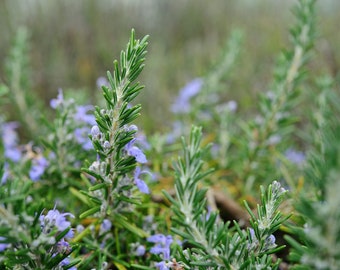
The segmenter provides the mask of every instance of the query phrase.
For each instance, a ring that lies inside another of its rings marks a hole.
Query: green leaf
[[[127,220],[127,218],[119,214],[115,214],[114,220],[116,224],[117,224],[122,228],[124,228],[139,236],[140,237],[144,238],[148,236],[148,233],[147,233],[143,230],[139,228],[133,223]]]
[[[86,211],[81,214],[80,214],[79,218],[83,219],[84,218],[94,214],[100,211],[101,207],[100,206],[96,206]]]

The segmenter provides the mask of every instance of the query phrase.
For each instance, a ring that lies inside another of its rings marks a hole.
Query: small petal
[[[50,102],[50,106],[54,109],[55,109],[61,105],[64,101],[62,89],[60,87],[58,90],[58,95],[56,99],[52,99]]]
[[[166,237],[162,234],[157,234],[153,235],[147,238],[148,243],[149,242],[156,243],[161,242],[165,242]]]
[[[147,185],[144,181],[139,178],[142,173],[146,173],[146,171],[141,171],[141,169],[140,167],[136,167],[134,175],[134,180],[137,187],[142,193],[149,194],[149,189]]]
[[[97,136],[100,132],[99,127],[96,125],[94,125],[91,129],[91,135],[93,136]]]
[[[19,139],[16,130],[19,126],[17,122],[7,122],[9,123],[5,123],[0,127],[0,131],[3,143],[4,149],[4,156],[14,162],[18,162],[20,159],[22,155],[21,151],[18,146],[18,143]]]
[[[103,86],[109,87],[110,85],[107,79],[105,78],[107,77],[99,77],[96,82],[97,87],[100,88]]]
[[[147,185],[143,180],[137,179],[136,178],[136,182],[135,180],[137,188],[141,191],[140,192],[147,194],[151,193],[150,192],[149,189]]]
[[[286,158],[293,163],[298,165],[302,164],[305,160],[305,154],[302,152],[291,149],[288,149],[285,153]]]
[[[136,140],[137,139],[133,139],[125,146],[125,150],[126,150],[128,155],[135,157],[136,161],[143,164],[148,162],[147,161],[145,154],[137,147],[133,145]]]
[[[102,223],[100,229],[102,234],[103,233],[109,231],[111,229],[112,225],[111,221],[107,219],[104,219]]]
[[[82,147],[85,150],[89,150],[93,149],[93,145],[91,140],[88,137],[89,129],[86,127],[81,127],[83,128],[78,128],[74,130],[74,134],[77,141]]]
[[[0,243],[0,252],[4,251],[9,245],[10,244],[4,243]],[[0,239],[1,241],[5,240],[5,238],[1,236],[0,235]]]
[[[57,228],[59,232],[61,232],[65,230],[71,226],[71,222],[70,222],[66,220],[66,216],[75,217],[70,213],[60,213],[58,210],[54,209],[53,210],[49,210],[46,216],[45,215],[41,215],[39,219],[41,223],[41,228],[44,230],[45,227],[50,228],[56,227]],[[65,237],[68,238],[72,238],[74,234],[73,230],[69,230]]]
[[[172,112],[177,113],[185,113],[190,111],[190,107],[191,107],[190,103],[190,99],[199,93],[203,85],[203,80],[200,78],[196,78],[190,82],[183,88],[181,89],[179,94],[177,98],[171,108]]]
[[[144,255],[146,250],[145,247],[146,246],[140,245],[139,245],[136,250],[136,255],[139,256],[143,256]]]
[[[38,156],[37,158],[32,160],[32,165],[30,170],[29,173],[30,178],[34,181],[39,180],[40,178],[43,174],[46,168],[49,164],[49,162],[42,156]]]
[[[95,118],[96,117],[92,114],[87,114],[88,111],[93,110],[93,106],[91,105],[87,105],[83,106],[77,106],[76,108],[76,112],[74,115],[74,119],[79,122],[83,122],[89,124],[89,125],[93,125],[96,123]]]
[[[156,263],[156,267],[160,268],[158,269],[161,270],[169,270],[170,269],[166,264],[164,261],[160,261],[162,262]]]

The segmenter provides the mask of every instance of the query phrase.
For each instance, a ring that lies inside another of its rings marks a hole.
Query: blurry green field
[[[107,70],[112,68],[112,60],[118,57],[120,50],[124,47],[131,28],[135,28],[137,36],[150,35],[150,45],[145,70],[140,79],[147,86],[139,99],[143,106],[142,126],[149,132],[166,128],[172,117],[169,108],[179,89],[194,77],[203,76],[218,58],[223,47],[232,29],[238,28],[244,31],[245,38],[239,63],[226,87],[226,98],[238,100],[241,109],[247,109],[255,104],[256,93],[267,90],[272,74],[272,68],[276,55],[288,42],[288,30],[293,17],[290,11],[293,1],[269,1],[185,0],[168,1],[162,0],[110,0],[95,1],[91,0],[76,1],[64,0],[57,1],[37,0],[33,1],[4,0],[0,2],[0,57],[1,63],[6,56],[17,28],[21,25],[26,26],[31,34],[30,53],[31,61],[32,87],[46,102],[56,95],[59,87],[65,90],[71,88],[87,92],[91,103],[95,103],[96,79],[101,76],[105,76]],[[321,72],[327,72],[339,77],[340,49],[339,23],[340,1],[322,1],[318,3],[319,21],[318,28],[320,35],[316,48],[316,56],[310,64],[316,75]],[[0,64],[0,81],[4,80],[4,67]]]

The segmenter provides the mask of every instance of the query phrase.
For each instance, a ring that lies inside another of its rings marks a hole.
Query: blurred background
[[[88,103],[96,104],[97,78],[106,75],[106,70],[111,70],[113,60],[118,58],[121,50],[125,48],[132,27],[136,30],[137,37],[141,38],[145,35],[150,35],[146,67],[139,80],[147,87],[138,98],[143,107],[141,120],[144,128],[150,132],[166,128],[171,121],[170,107],[180,88],[195,77],[204,76],[218,59],[232,29],[241,29],[244,33],[244,40],[239,61],[226,87],[228,99],[238,100],[241,109],[254,106],[257,93],[268,90],[274,62],[278,52],[289,44],[289,30],[293,16],[290,11],[295,1],[265,0],[170,0],[84,0],[80,1],[62,0],[0,0],[0,63],[6,58],[18,27],[25,26],[30,32],[30,59],[32,88],[47,105],[49,100],[57,95],[57,88],[81,90],[88,95]],[[340,58],[340,37],[338,28],[340,24],[340,0],[318,0],[318,27],[319,37],[316,47],[316,56],[309,65],[316,75],[326,72],[338,78]],[[6,81],[3,64],[0,68],[0,81]]]

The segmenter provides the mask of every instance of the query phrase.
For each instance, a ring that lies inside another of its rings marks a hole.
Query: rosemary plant
[[[234,30],[227,41],[217,62],[214,66],[212,66],[204,77],[194,79],[181,89],[179,94],[174,103],[172,104],[171,109],[178,119],[177,123],[180,129],[182,134],[190,134],[190,123],[200,122],[202,127],[209,127],[216,122],[218,125],[225,120],[224,116],[231,112],[235,111],[237,105],[235,101],[231,101],[222,103],[223,97],[226,93],[226,89],[225,83],[230,77],[239,57],[242,46],[243,34],[240,30]],[[217,142],[223,141],[226,138],[217,138]],[[171,135],[176,137],[176,133]]]
[[[202,136],[201,128],[193,127],[188,146],[183,142],[183,158],[178,160],[176,167],[175,187],[176,193],[176,199],[165,192],[166,197],[172,203],[174,214],[173,219],[176,225],[172,228],[173,232],[183,238],[183,245],[177,248],[178,254],[173,255],[177,260],[169,261],[163,261],[164,267],[172,268],[178,264],[185,269],[277,269],[280,261],[274,262],[268,254],[274,253],[280,249],[275,242],[273,234],[279,227],[285,219],[278,210],[286,191],[276,181],[266,190],[262,189],[262,205],[258,206],[257,217],[247,205],[247,209],[251,217],[250,223],[252,227],[242,231],[240,227],[235,221],[231,229],[229,222],[225,223],[219,218],[218,212],[211,210],[205,197],[207,190],[199,188],[199,181],[208,175],[211,171],[202,172],[202,153],[206,150],[200,148]]]
[[[314,148],[309,153],[305,170],[305,177],[307,190],[303,190],[299,195],[296,205],[297,212],[302,218],[302,226],[292,226],[292,231],[297,237],[297,239],[287,235],[287,239],[293,248],[290,255],[292,261],[296,263],[292,269],[338,269],[340,265],[339,254],[340,246],[339,241],[340,229],[339,222],[340,216],[338,207],[340,203],[338,193],[340,189],[339,180],[339,165],[340,121],[339,117],[340,109],[340,96],[334,91],[333,82],[330,78],[326,77],[319,80],[318,86],[322,90],[319,96],[317,96],[318,108],[314,115],[315,119]]]
[[[255,197],[254,191],[269,174],[278,179],[285,177],[286,184],[294,190],[296,178],[290,172],[286,165],[289,152],[294,149],[295,137],[294,131],[300,119],[294,108],[301,103],[301,89],[303,80],[306,76],[305,67],[312,53],[315,36],[315,0],[300,0],[293,10],[296,21],[290,32],[292,47],[280,54],[274,69],[273,80],[267,92],[261,94],[258,104],[258,114],[251,119],[244,120],[240,117],[237,102],[232,100],[224,101],[228,89],[222,83],[224,78],[230,79],[230,75],[237,61],[240,51],[241,37],[240,32],[234,32],[231,36],[225,51],[217,65],[205,77],[194,80],[181,90],[171,109],[177,113],[180,122],[175,122],[184,133],[189,125],[188,119],[193,119],[198,122],[204,127],[204,131],[208,133],[213,130],[207,138],[215,144],[210,151],[218,172],[218,180],[226,180],[226,186],[238,186],[236,191],[230,192],[237,198],[243,198],[251,194]],[[220,132],[213,132],[216,128]]]
[[[288,151],[294,146],[293,134],[298,128],[294,106],[301,104],[299,88],[305,75],[304,70],[314,42],[315,0],[299,0],[294,12],[297,21],[291,32],[292,48],[279,57],[270,91],[262,96],[259,103],[259,115],[256,119],[242,120],[236,101],[224,101],[224,80],[229,78],[239,55],[242,36],[239,31],[233,32],[220,60],[203,78],[196,78],[183,89],[172,108],[180,121],[179,128],[169,136],[158,133],[147,143],[136,124],[142,105],[135,105],[136,98],[144,87],[137,80],[144,67],[148,38],[136,39],[133,29],[126,48],[113,64],[113,72],[107,72],[107,80],[101,79],[101,93],[104,101],[99,106],[85,105],[69,90],[59,90],[57,96],[49,103],[53,113],[41,109],[42,117],[37,117],[37,108],[31,94],[28,67],[27,42],[28,32],[19,31],[6,64],[6,74],[0,85],[0,105],[6,108],[14,104],[20,121],[13,121],[7,110],[3,110],[0,119],[0,269],[120,269],[164,270],[247,269],[340,269],[340,229],[339,192],[340,98],[336,91],[336,80],[326,77],[318,81],[314,104],[305,105],[310,117],[305,120],[311,139],[300,142],[308,150],[305,158]],[[181,136],[182,153],[171,168],[167,164],[178,147],[177,140]],[[224,214],[234,206],[243,218]],[[259,186],[261,195],[255,195]],[[163,189],[163,196],[156,193]]]
[[[130,40],[125,51],[120,52],[120,61],[114,61],[114,69],[112,74],[108,71],[109,86],[101,86],[106,103],[106,108],[95,107],[96,124],[92,126],[90,137],[98,158],[90,164],[88,168],[82,168],[84,172],[93,178],[88,191],[80,191],[79,197],[86,196],[85,202],[91,207],[80,215],[80,219],[93,217],[94,221],[76,238],[76,243],[90,234],[89,240],[93,237],[100,238],[109,233],[111,227],[116,229],[114,238],[108,237],[107,247],[116,246],[116,252],[102,252],[100,248],[82,264],[84,268],[92,265],[93,256],[99,256],[97,268],[110,258],[118,264],[126,265],[119,257],[121,250],[120,246],[122,238],[117,236],[123,231],[128,230],[140,237],[145,237],[146,233],[135,225],[133,220],[135,205],[141,204],[141,200],[136,194],[136,189],[148,195],[149,189],[147,185],[142,179],[141,175],[145,172],[141,166],[147,162],[146,156],[139,147],[135,136],[138,130],[136,125],[131,124],[139,115],[141,105],[131,105],[131,103],[143,88],[136,80],[144,66],[147,42],[147,36],[140,40],[136,40],[132,30]],[[105,222],[107,229],[102,229],[97,236],[90,229],[100,224],[105,227]]]
[[[241,125],[246,138],[238,143],[240,146],[242,155],[237,157],[242,162],[236,173],[236,179],[240,179],[244,184],[244,193],[249,194],[255,185],[265,177],[262,173],[280,176],[275,174],[277,160],[280,159],[280,154],[287,150],[286,146],[293,143],[291,135],[294,129],[294,125],[297,121],[296,117],[293,113],[293,108],[299,104],[299,92],[298,88],[303,78],[304,68],[310,55],[310,52],[313,46],[315,35],[315,16],[314,12],[315,0],[300,0],[293,10],[296,20],[295,26],[291,28],[291,32],[292,49],[285,51],[279,56],[276,67],[274,71],[274,80],[268,92],[260,98],[260,114],[254,121],[250,121]]]
[[[25,126],[25,129],[30,137],[34,138],[38,134],[39,126],[38,119],[40,115],[39,108],[41,105],[35,95],[31,91],[31,77],[28,60],[28,52],[29,50],[28,45],[29,31],[25,28],[20,28],[17,32],[11,52],[5,62],[5,68],[7,77],[7,81],[1,86],[11,92],[11,94],[6,96],[10,99],[11,104],[15,106],[16,116],[21,120],[21,124]]]

